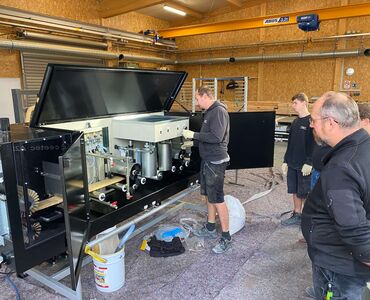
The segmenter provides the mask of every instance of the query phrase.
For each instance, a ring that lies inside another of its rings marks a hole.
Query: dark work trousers
[[[321,267],[319,267],[313,264],[312,267],[313,281],[315,294],[315,298],[318,300],[327,299],[328,292],[332,292],[332,296],[331,300],[341,299],[342,300],[362,300],[362,295],[366,286],[366,281],[363,279],[350,276],[342,275]]]

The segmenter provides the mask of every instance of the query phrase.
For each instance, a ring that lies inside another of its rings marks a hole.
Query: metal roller
[[[153,145],[146,144],[142,153],[142,175],[145,177],[156,177],[157,173],[157,155],[155,146]]]
[[[173,159],[174,161],[173,165],[177,166],[176,165],[176,162],[184,160],[187,156],[187,154],[185,150],[183,150],[173,149],[172,154]]]
[[[158,171],[157,174],[156,179],[158,180],[162,180],[163,178],[163,172],[162,171]]]
[[[163,171],[167,171],[171,170],[172,160],[172,153],[171,144],[169,143],[158,143],[158,152],[159,166],[159,170]]]
[[[140,165],[136,163],[136,164],[133,165],[130,172],[130,179],[133,180],[139,175],[141,171],[141,167]]]
[[[90,197],[91,195],[92,197],[97,199],[101,201],[104,201],[106,197],[106,194],[102,192],[96,191],[94,191],[90,193]]]
[[[119,183],[117,183],[115,184],[107,186],[110,188],[116,189],[114,190],[119,190],[123,192],[127,192],[127,185],[125,184]]]
[[[140,165],[137,164],[132,162],[128,162],[128,163],[121,160],[113,160],[110,165],[110,170],[111,172],[126,176],[127,174],[128,169],[129,171],[130,176],[134,176],[140,173]]]
[[[142,186],[143,185],[146,183],[146,178],[144,177],[140,177],[138,176],[137,178]]]
[[[136,163],[141,165],[142,163],[142,156],[141,151],[135,151],[134,158]]]

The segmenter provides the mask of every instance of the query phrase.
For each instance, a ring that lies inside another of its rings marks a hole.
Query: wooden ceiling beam
[[[242,0],[226,0],[227,2],[240,8],[243,6],[242,2],[240,1]]]
[[[236,5],[226,5],[223,9],[219,9],[203,14],[202,18],[213,17],[227,13],[228,13],[240,10],[242,8],[246,8],[255,6],[260,5],[266,3],[267,0],[247,0],[246,2],[242,3],[242,6],[240,7]],[[170,22],[171,26],[172,27],[176,27],[188,25],[190,23],[194,21],[190,18],[185,18],[183,19]],[[228,1],[239,2],[238,0],[234,1],[235,0],[225,0]],[[282,1],[280,0],[268,0],[271,1]]]
[[[248,0],[242,4],[242,8],[246,8],[255,6],[260,5],[264,3],[267,3],[267,0]]]
[[[159,4],[162,4],[166,2],[166,0],[132,0],[128,2],[129,1],[109,0],[105,0],[107,1],[103,1],[101,5],[102,9],[99,13],[100,17],[103,18],[107,18],[127,13],[141,9]]]
[[[179,4],[172,1],[168,1],[164,4],[167,5],[176,9],[178,9],[185,12],[187,15],[198,19],[200,19],[204,16],[202,14],[185,6]]]
[[[240,6],[236,5],[227,5],[227,7],[223,9],[218,9],[208,14],[207,17],[213,17],[227,13],[231,13],[238,10],[251,7],[256,6],[263,4],[267,2],[267,0],[249,0],[245,2]],[[235,0],[226,0],[230,3],[231,3],[231,1],[235,2],[233,1]],[[280,0],[269,0],[272,1],[282,1]]]

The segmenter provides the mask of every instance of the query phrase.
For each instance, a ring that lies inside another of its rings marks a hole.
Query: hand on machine
[[[182,133],[183,137],[186,139],[193,139],[194,135],[194,132],[193,131],[184,129]]]

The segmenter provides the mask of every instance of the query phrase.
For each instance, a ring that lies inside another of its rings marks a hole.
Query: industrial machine
[[[185,72],[100,68],[57,65],[48,65],[40,92],[39,97],[30,125],[16,124],[0,132],[0,248],[3,258],[11,263],[19,274],[55,256],[66,252],[69,260],[72,288],[76,290],[85,244],[90,238],[108,228],[152,206],[158,206],[164,200],[198,182],[199,158],[196,148],[182,149],[183,140],[182,133],[183,129],[199,130],[202,119],[201,113],[168,113],[187,75]],[[272,166],[274,134],[274,112],[231,114],[231,130],[230,153],[233,168],[262,167]],[[240,136],[251,137],[241,142]]]

